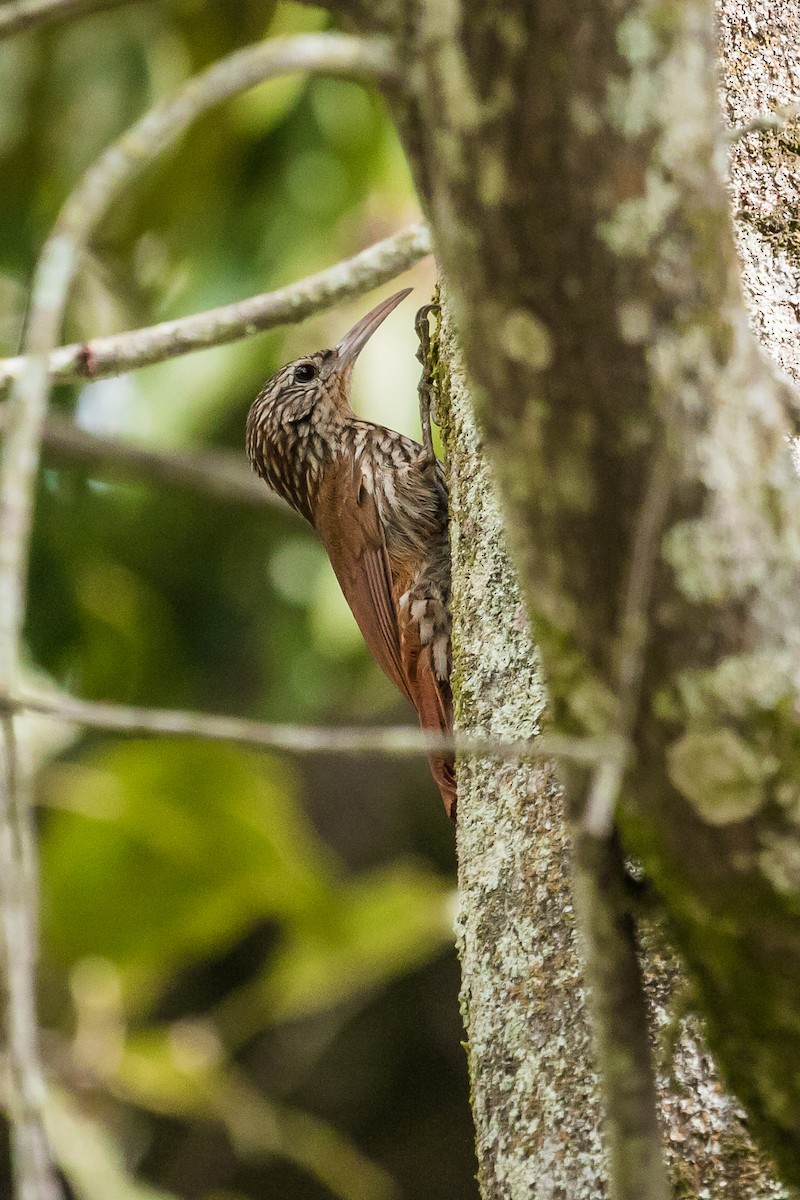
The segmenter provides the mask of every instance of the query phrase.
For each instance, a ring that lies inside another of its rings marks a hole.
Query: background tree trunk
[[[604,899],[603,878],[578,851],[575,875],[588,868],[588,887],[568,888],[569,823],[607,849],[612,815],[655,883],[694,982],[717,1059],[788,1180],[800,1181],[800,801],[800,491],[785,448],[795,393],[760,354],[749,334],[721,167],[727,147],[717,115],[712,0],[601,0],[579,11],[552,0],[513,0],[490,12],[477,0],[340,0],[344,17],[394,35],[372,45],[401,130],[449,286],[438,358],[453,507],[455,654],[454,686],[460,726],[500,738],[534,737],[545,711],[544,684],[525,613],[536,629],[549,688],[548,722],[596,756],[565,772],[566,805],[550,768],[481,761],[462,765],[459,827],[465,1007],[484,1195],[597,1196],[604,1185],[600,1090],[591,1061],[609,1078],[609,1046],[592,1051],[570,895]],[[693,1020],[679,1020],[681,981],[654,928],[644,928],[647,983],[668,1158],[680,1194],[787,1195],[749,1143],[743,1114],[722,1092]],[[732,155],[739,242],[755,325],[786,371],[796,373],[797,188],[784,164],[797,147],[785,131],[738,141]],[[723,0],[728,115],[737,123],[798,95],[786,49],[798,45],[800,19],[785,1],[752,8]],[[508,518],[500,519],[472,411],[476,410]],[[519,586],[504,549],[507,528],[520,566]],[[469,386],[453,333],[456,322],[471,378]]]
[[[463,976],[462,997],[477,1137],[480,1185],[485,1200],[521,1200],[528,1197],[592,1200],[606,1192],[606,1165],[602,1139],[602,1104],[596,1075],[571,895],[569,849],[562,795],[552,767],[472,759],[459,763],[459,942]],[[531,639],[516,573],[510,561],[495,492],[475,424],[470,390],[445,304],[438,374],[443,396],[442,431],[447,451],[454,589],[455,698],[457,726],[471,733],[518,741],[537,732],[546,702],[541,666]],[[723,1090],[701,1036],[698,1017],[685,1011],[691,993],[657,928],[647,922],[644,959],[651,1031],[657,1051],[660,1110],[671,1177],[679,1196],[725,1195],[735,1200],[791,1196],[750,1142],[742,1108]]]
[[[411,97],[398,104],[400,123],[445,273],[472,383],[471,388],[505,505],[528,608],[536,625],[556,728],[579,737],[617,732],[631,739],[634,756],[625,781],[621,819],[628,846],[640,855],[666,903],[673,931],[692,969],[714,1053],[788,1180],[800,1181],[800,1080],[797,1075],[800,974],[797,692],[800,675],[800,491],[786,448],[788,390],[759,354],[747,327],[721,164],[725,148],[717,107],[714,11],[710,2],[603,3],[575,11],[558,4],[510,3],[499,20],[471,0],[410,10],[404,29]],[[592,771],[570,771],[570,808],[580,815],[590,790]]]
[[[429,7],[411,20],[409,45],[417,68],[415,98],[400,111],[406,142],[452,289],[474,379],[472,390],[493,445],[532,609],[538,621],[560,726],[583,733],[605,728],[618,704],[620,582],[629,570],[642,480],[651,479],[659,445],[667,445],[679,487],[671,497],[673,556],[657,566],[660,619],[645,598],[658,649],[643,668],[648,696],[678,696],[667,716],[645,702],[633,724],[642,755],[628,794],[628,832],[667,897],[724,1065],[790,1178],[797,1178],[797,1093],[785,1057],[797,1009],[796,932],[795,831],[770,812],[755,722],[771,702],[747,684],[761,667],[779,698],[796,622],[796,485],[780,461],[782,391],[754,356],[743,333],[725,197],[708,167],[715,131],[711,5],[670,6],[670,19],[646,5],[556,18],[556,8],[513,6],[491,31],[469,4]],[[459,839],[464,907],[465,994],[485,1194],[522,1195],[532,1181],[552,1180],[552,1194],[576,1195],[596,1137],[596,1105],[579,1101],[569,1067],[586,1062],[587,1036],[576,1002],[577,964],[566,932],[565,851],[548,773],[462,767],[464,798]],[[520,613],[476,464],[467,461],[478,440],[456,398],[449,423],[455,527],[458,703],[464,724],[522,736],[542,711],[541,688],[520,635]],[[741,1196],[780,1191],[746,1146],[734,1104],[725,1101],[692,1032],[685,1030],[676,1054],[675,1087],[663,1096],[674,1175],[686,1189],[725,1183]],[[737,120],[791,98],[785,4],[753,13],[729,4],[722,13],[728,60],[729,107]],[[790,223],[772,211],[766,228],[782,230],[770,249],[745,230],[746,279],[763,278],[765,258],[778,291],[789,273]],[[750,215],[780,163],[737,149],[739,210]],[[786,328],[786,304],[759,303],[761,330]],[[543,960],[525,1012],[522,959]],[[560,1008],[563,1055],[554,1071],[549,1021]],[[650,970],[651,998],[664,998],[672,970]],[[754,58],[769,44],[763,67],[741,70],[747,29]],[[562,1004],[548,1007],[536,993],[549,973]],[[511,912],[532,879],[541,904],[533,915],[529,895]],[[783,366],[792,366],[791,338],[780,337]],[[487,598],[489,592],[506,600],[505,621]],[[711,695],[687,697],[690,680]],[[760,563],[780,561],[780,580]],[[762,396],[758,412],[746,399],[755,390]],[[562,1132],[557,1169],[552,1146]],[[765,509],[765,486],[778,507]],[[502,627],[515,632],[499,646]]]

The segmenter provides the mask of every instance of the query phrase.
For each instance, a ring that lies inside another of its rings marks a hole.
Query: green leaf
[[[46,777],[45,794],[60,809],[51,815],[44,838],[42,867],[44,928],[49,950],[68,965],[86,956],[103,956],[118,964],[127,980],[126,996],[144,1001],[177,966],[225,949],[260,918],[283,919],[323,903],[336,869],[294,801],[293,779],[282,763],[232,748],[193,742],[135,741],[106,744],[79,761],[51,770]]]
[[[342,885],[326,905],[307,912],[291,921],[282,947],[269,964],[258,986],[260,999],[256,1007],[275,1020],[294,1019],[357,998],[429,961],[453,942],[452,891],[447,881],[414,863],[398,863]]]
[[[106,1128],[84,1115],[67,1095],[51,1089],[48,1095],[47,1116],[48,1132],[57,1162],[67,1177],[79,1200],[177,1200],[174,1194],[136,1181],[127,1171],[121,1150]]]
[[[714,826],[745,820],[755,814],[766,800],[766,780],[778,771],[778,762],[757,752],[730,728],[721,727],[707,730],[690,731],[677,740],[669,749],[667,756],[668,773],[673,784],[695,807],[702,819]]]

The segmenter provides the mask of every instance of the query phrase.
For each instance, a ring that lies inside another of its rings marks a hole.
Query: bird
[[[270,378],[251,405],[247,420],[246,444],[251,466],[267,485],[312,525],[323,545],[343,593],[371,653],[390,680],[415,708],[423,731],[452,733],[450,572],[447,487],[442,465],[434,453],[430,425],[430,377],[427,368],[428,304],[417,314],[417,331],[425,341],[418,356],[423,363],[420,397],[423,445],[402,433],[357,417],[350,403],[353,368],[360,351],[385,319],[411,291],[409,287],[387,298],[360,319],[332,349],[318,350],[283,366]],[[456,780],[453,754],[434,751],[428,760],[449,817],[456,816]]]

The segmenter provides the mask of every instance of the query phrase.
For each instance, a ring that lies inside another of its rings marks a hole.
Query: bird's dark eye
[[[317,372],[316,367],[310,363],[300,363],[294,370],[294,382],[305,383],[315,379]]]

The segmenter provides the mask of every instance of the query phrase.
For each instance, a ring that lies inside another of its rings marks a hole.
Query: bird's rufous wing
[[[332,472],[323,482],[318,500],[316,529],[324,545],[345,597],[368,646],[382,670],[415,707],[422,729],[446,732],[452,730],[452,710],[449,683],[437,679],[432,663],[430,646],[421,646],[418,624],[412,621],[407,609],[401,610],[399,600],[409,581],[393,576],[384,532],[375,500],[358,467],[354,465],[352,473],[347,470]],[[454,815],[455,781],[452,755],[430,755],[430,765],[449,814]]]
[[[360,470],[356,468],[352,473],[346,469],[330,473],[321,485],[315,528],[323,543],[344,595],[369,648],[382,669],[403,694],[413,703],[401,657],[400,637],[392,584],[392,576],[382,527],[374,499],[364,486]]]
[[[422,646],[419,637],[419,628],[410,621],[402,621],[400,630],[401,642],[401,658],[412,681],[412,701],[417,709],[420,725],[424,729],[436,732],[451,733],[453,726],[452,698],[449,681],[438,678],[434,669],[431,645]],[[454,757],[451,753],[433,753],[428,756],[431,772],[440,789],[448,815],[454,820],[456,813],[456,783]]]

